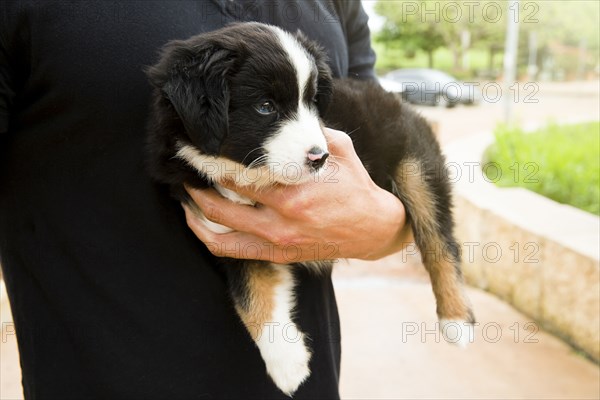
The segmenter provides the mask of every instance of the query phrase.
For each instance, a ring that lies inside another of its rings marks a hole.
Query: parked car
[[[398,69],[387,74],[383,77],[387,81],[392,81],[402,86],[400,92],[404,100],[414,104],[424,104],[448,107],[452,107],[458,104],[477,104],[481,99],[481,94],[475,84],[468,84],[460,81],[445,72],[433,69]]]
[[[381,77],[378,77],[377,79],[380,85],[384,89],[389,92],[400,94],[401,94],[404,89],[402,83],[389,79]]]

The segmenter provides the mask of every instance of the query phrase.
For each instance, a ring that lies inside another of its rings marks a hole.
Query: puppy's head
[[[164,109],[160,111],[181,122],[182,132],[177,133],[176,155],[188,164],[217,182],[225,178],[233,179],[239,184],[299,183],[308,180],[324,166],[328,152],[319,117],[327,106],[331,93],[331,74],[324,55],[318,46],[299,33],[294,35],[272,26],[256,23],[243,23],[231,25],[219,30],[199,35],[185,41],[173,41],[164,48],[160,62],[148,70],[150,80],[163,100]]]

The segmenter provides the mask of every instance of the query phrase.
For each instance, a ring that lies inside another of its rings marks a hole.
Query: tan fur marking
[[[423,240],[427,243],[439,238],[430,237],[438,230],[435,212],[435,200],[434,195],[430,190],[422,174],[420,162],[414,159],[408,159],[400,164],[396,171],[395,183],[402,188],[402,193],[404,193],[404,200],[410,208],[411,216],[413,223],[413,229],[419,229],[423,235]]]
[[[248,270],[248,278],[247,285],[250,298],[247,299],[248,304],[246,312],[242,307],[236,306],[237,312],[254,340],[257,340],[265,326],[265,323],[272,321],[275,307],[275,287],[281,283],[281,279],[279,271],[271,265],[267,265],[260,263],[252,263],[247,266]]]
[[[463,293],[460,281],[455,271],[455,264],[449,260],[446,260],[447,256],[442,256],[441,261],[435,261],[423,260],[424,263],[430,275],[433,290],[437,303],[437,314],[440,319],[461,320],[471,321],[470,309]]]
[[[461,280],[456,269],[458,262],[444,249],[446,244],[442,236],[436,218],[435,200],[434,193],[430,190],[427,182],[422,174],[420,163],[413,159],[409,159],[400,164],[396,172],[395,182],[401,190],[402,198],[409,212],[414,233],[425,266],[430,276],[432,287],[437,303],[437,313],[439,318],[452,319],[472,320],[469,307],[461,286]]]

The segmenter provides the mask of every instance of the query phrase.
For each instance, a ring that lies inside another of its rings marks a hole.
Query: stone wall
[[[469,284],[492,292],[534,319],[544,328],[556,334],[587,354],[596,361],[600,360],[600,219],[596,216],[565,205],[559,204],[527,190],[515,188],[498,188],[486,181],[479,169],[473,169],[469,175],[467,167],[480,160],[480,156],[491,140],[489,136],[480,136],[476,138],[467,139],[447,149],[448,162],[453,166],[462,166],[462,176],[455,179],[455,209],[457,224],[457,238],[462,245],[464,275]]]

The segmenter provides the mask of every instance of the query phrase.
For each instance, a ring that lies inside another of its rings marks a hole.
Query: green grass
[[[496,143],[489,147],[484,156],[484,170],[489,180],[502,187],[524,187],[561,203],[568,204],[600,216],[600,122],[572,125],[552,125],[531,133],[525,133],[520,129],[501,126],[495,130]],[[501,177],[497,171],[502,171]]]

